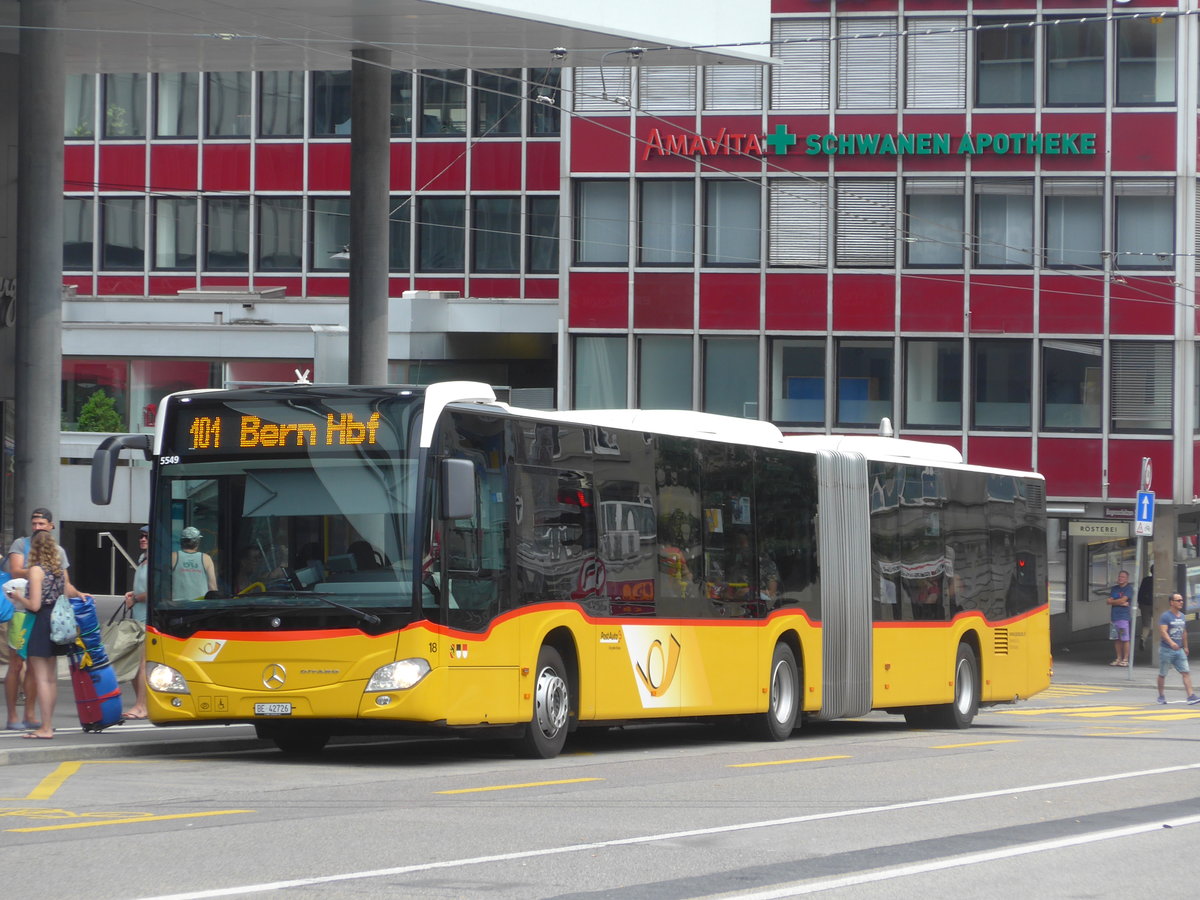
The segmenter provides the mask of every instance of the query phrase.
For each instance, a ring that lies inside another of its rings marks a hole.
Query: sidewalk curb
[[[273,742],[251,737],[238,738],[192,738],[180,740],[150,740],[107,744],[92,744],[64,743],[56,745],[49,741],[29,741],[33,746],[0,750],[0,767],[39,763],[54,763],[140,757],[176,756],[198,753],[210,753],[255,750],[273,750],[275,746]],[[97,740],[104,740],[98,734]]]

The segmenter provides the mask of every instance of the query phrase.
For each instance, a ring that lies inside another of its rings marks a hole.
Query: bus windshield
[[[407,450],[411,404],[375,401],[368,410],[362,402],[298,411],[295,405],[271,403],[215,409],[189,406],[169,433],[178,436],[177,446],[163,449],[156,495],[158,532],[152,541],[151,580],[152,624],[169,634],[188,635],[197,629],[280,630],[351,627],[377,633],[400,626],[413,618],[411,536],[416,494],[416,461]],[[358,444],[326,443],[324,428],[343,414],[372,425],[371,439]],[[284,421],[293,423],[292,433],[303,433],[304,421],[312,421],[316,440],[290,443],[278,437]],[[269,428],[277,446],[245,446]],[[247,432],[246,420],[251,420],[258,433]]]

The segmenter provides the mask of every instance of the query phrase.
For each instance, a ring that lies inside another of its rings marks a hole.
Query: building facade
[[[1197,352],[1197,110],[1200,69],[1197,5],[997,0],[773,0],[771,65],[655,66],[652,53],[612,52],[599,67],[548,58],[543,68],[394,70],[391,109],[391,377],[398,382],[466,376],[519,388],[551,389],[559,406],[685,408],[770,420],[787,432],[872,433],[887,416],[901,436],[952,444],[971,462],[1044,472],[1052,518],[1050,577],[1059,638],[1091,633],[1108,623],[1107,586],[1133,562],[1133,499],[1149,458],[1158,502],[1152,553],[1158,595],[1180,585],[1197,597],[1196,431],[1200,425]],[[324,381],[345,372],[337,336],[347,321],[349,75],[345,71],[165,73],[106,73],[70,77],[67,92],[64,261],[64,428],[75,428],[98,388],[106,389],[125,428],[147,427],[155,400],[168,390],[290,377],[299,368]]]

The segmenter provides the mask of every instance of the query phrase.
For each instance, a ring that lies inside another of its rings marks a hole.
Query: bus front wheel
[[[931,707],[928,712],[929,724],[933,727],[947,729],[965,729],[971,725],[979,707],[980,686],[979,665],[974,651],[967,643],[961,643],[958,647],[955,664],[954,697],[952,703]]]
[[[524,757],[549,759],[558,755],[564,746],[568,731],[570,711],[570,686],[566,669],[558,650],[549,646],[543,646],[540,651],[535,675],[533,697],[534,705],[533,714],[524,736],[518,743],[518,752]]]
[[[752,734],[760,740],[781,741],[789,737],[794,730],[799,717],[800,701],[799,673],[794,653],[786,643],[778,643],[775,648],[769,672],[769,694],[767,711],[752,717]]]

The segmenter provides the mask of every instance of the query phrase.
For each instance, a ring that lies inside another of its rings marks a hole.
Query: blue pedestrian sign
[[[1148,537],[1153,536],[1153,529],[1155,494],[1151,491],[1138,491],[1135,510],[1135,535]]]

